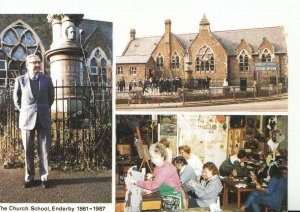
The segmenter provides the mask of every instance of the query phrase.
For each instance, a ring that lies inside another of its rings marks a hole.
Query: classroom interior
[[[247,154],[247,159],[244,165],[248,171],[256,173],[268,169],[269,164],[276,162],[281,169],[283,174],[287,177],[288,163],[288,117],[283,115],[213,115],[191,114],[163,115],[116,115],[116,174],[115,178],[116,186],[116,211],[124,211],[126,200],[125,202],[126,185],[125,180],[128,170],[134,167],[138,171],[150,173],[154,170],[155,166],[151,161],[149,154],[149,147],[162,139],[168,140],[173,159],[180,155],[178,147],[185,145],[189,146],[192,153],[198,156],[204,165],[207,162],[212,162],[219,168],[224,160],[236,154],[243,149]],[[255,190],[255,186],[251,185],[252,181],[246,178],[240,179],[234,176],[229,176],[227,181],[220,177],[222,180],[223,188],[219,195],[220,199],[220,205],[223,211],[238,211],[244,201],[245,202],[250,192]],[[150,195],[142,195],[142,211],[150,211],[161,210],[162,203],[160,195],[157,192]],[[267,175],[261,177],[264,186],[268,186]],[[285,197],[282,204],[282,211],[286,210],[287,206],[287,200]],[[237,184],[245,183],[246,188],[238,188]],[[193,209],[193,211],[205,211],[205,208]],[[187,207],[185,211],[191,211]],[[265,210],[269,210],[266,206]]]

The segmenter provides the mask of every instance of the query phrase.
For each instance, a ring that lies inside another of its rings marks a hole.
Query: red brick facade
[[[143,80],[149,77],[153,77],[157,79],[161,77],[166,78],[172,78],[179,77],[182,79],[193,79],[210,77],[216,86],[222,86],[224,78],[228,78],[229,85],[240,85],[241,78],[246,78],[247,86],[252,86],[257,77],[260,83],[268,84],[272,82],[276,76],[276,71],[264,71],[257,73],[254,70],[255,63],[262,62],[262,56],[266,50],[271,56],[270,60],[277,63],[279,82],[285,83],[288,75],[288,61],[284,35],[282,27],[274,27],[255,29],[237,30],[218,32],[212,32],[210,29],[210,24],[204,15],[200,23],[199,32],[195,34],[176,35],[171,32],[171,20],[165,20],[165,34],[158,39],[153,39],[153,49],[149,48],[149,54],[151,58],[147,63],[141,64],[134,64],[138,67],[136,76],[131,76],[129,72],[129,68],[132,64],[119,63],[117,59],[117,67],[123,67],[125,81],[132,81],[134,78]],[[201,56],[202,49],[206,49],[213,57],[208,64],[212,64],[209,68],[200,66],[197,57],[204,61],[206,57]],[[133,35],[131,30],[131,39],[122,56],[139,55],[139,50],[136,43],[136,52],[132,53],[132,48],[130,53],[126,52],[135,39],[135,29]],[[247,55],[247,69],[240,70],[240,54]],[[178,68],[172,67],[172,57],[176,53],[179,57],[179,64]],[[163,59],[163,70],[158,70],[156,63],[159,54]],[[267,37],[258,37],[265,32]],[[121,79],[122,75],[117,75],[117,80]],[[279,31],[281,38],[276,38]],[[243,35],[248,33],[248,37]],[[138,42],[143,42],[142,38]],[[254,39],[252,34],[256,36]],[[189,68],[186,67],[189,63]],[[230,40],[231,38],[236,40]]]

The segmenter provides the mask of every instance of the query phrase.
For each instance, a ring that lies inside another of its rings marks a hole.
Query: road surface
[[[160,108],[149,105],[148,108],[142,107],[138,105],[133,106],[123,105],[116,105],[118,111],[159,111],[166,112],[164,111],[177,112],[177,111],[184,112],[284,112],[288,112],[288,99],[282,99],[284,100],[265,101],[246,103],[241,103],[221,105],[216,105],[196,106],[196,103],[192,104],[193,103],[188,103],[189,107],[178,106],[179,104],[168,107],[161,106]]]

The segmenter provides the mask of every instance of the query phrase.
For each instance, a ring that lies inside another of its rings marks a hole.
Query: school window
[[[271,54],[270,53],[268,49],[265,49],[262,55],[262,57],[261,61],[264,62],[272,62]]]
[[[200,60],[198,56],[196,59],[196,72],[200,72],[200,67],[201,63],[200,65]]]
[[[215,69],[215,62],[214,55],[211,49],[205,45],[198,51],[196,59],[196,71],[214,71]]]
[[[130,70],[131,75],[136,75],[136,67],[131,67]]]
[[[7,66],[5,58],[3,53],[0,49],[0,87],[5,87],[6,85],[6,78]]]
[[[172,57],[172,68],[174,71],[179,70],[179,57],[177,53],[175,52],[173,56]]]
[[[276,81],[276,77],[274,76],[270,76],[270,84],[276,85],[277,84]]]
[[[156,59],[156,66],[157,70],[161,71],[162,69],[163,71],[163,58],[161,54],[162,53],[159,53]]]
[[[119,75],[123,75],[123,67],[117,67],[117,74]]]
[[[107,64],[106,60],[102,58],[101,61],[101,71],[100,76],[101,80],[100,81],[105,83],[107,80]]]
[[[98,83],[98,70],[97,63],[95,58],[92,58],[91,62],[90,60],[90,76],[91,84],[93,85],[97,85]]]
[[[243,50],[239,57],[239,70],[242,71],[249,71],[249,58],[246,52]]]
[[[2,33],[2,37],[0,38],[1,44],[2,50],[1,48],[0,63],[0,86],[6,85],[14,86],[14,81],[17,76],[22,75],[26,72],[25,60],[27,55],[34,54],[38,55],[42,61],[42,54],[41,50],[42,44],[38,42],[38,39],[35,34],[34,31],[26,27],[20,21]],[[41,71],[43,68],[41,66]]]

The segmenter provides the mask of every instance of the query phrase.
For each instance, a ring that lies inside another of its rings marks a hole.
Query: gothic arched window
[[[177,53],[175,52],[172,57],[172,69],[174,70],[178,70],[179,68],[179,57]]]
[[[101,60],[101,70],[100,77],[101,81],[105,83],[107,80],[107,63],[105,59],[103,57]]]
[[[90,62],[90,76],[91,84],[93,85],[97,85],[98,83],[98,70],[97,63],[95,58],[92,58]]]
[[[210,48],[205,45],[198,51],[198,53],[196,57],[196,71],[214,71],[215,69],[215,63],[214,54]]]
[[[261,60],[263,62],[272,62],[271,54],[270,53],[268,49],[265,49],[262,55]]]
[[[163,58],[161,54],[162,53],[159,53],[156,59],[156,66],[157,70],[161,71],[162,69],[163,71]]]
[[[37,54],[43,62],[42,57],[44,50],[39,38],[33,30],[26,24],[21,21],[17,21],[9,26],[3,31],[1,39],[2,53],[6,60],[8,67],[6,76],[8,85],[14,86],[14,79],[18,76],[26,73],[26,68],[25,64],[26,60],[26,56],[32,54]],[[0,77],[2,78],[3,73]]]
[[[91,80],[92,85],[98,85],[100,82],[102,86],[103,85],[107,83],[108,83],[108,75],[107,70],[108,72],[108,66],[110,63],[109,59],[107,57],[105,52],[99,47],[96,47],[92,52],[90,56],[90,65],[89,63],[90,68]]]
[[[239,57],[239,70],[242,71],[249,71],[249,58],[245,50],[243,50]]]

